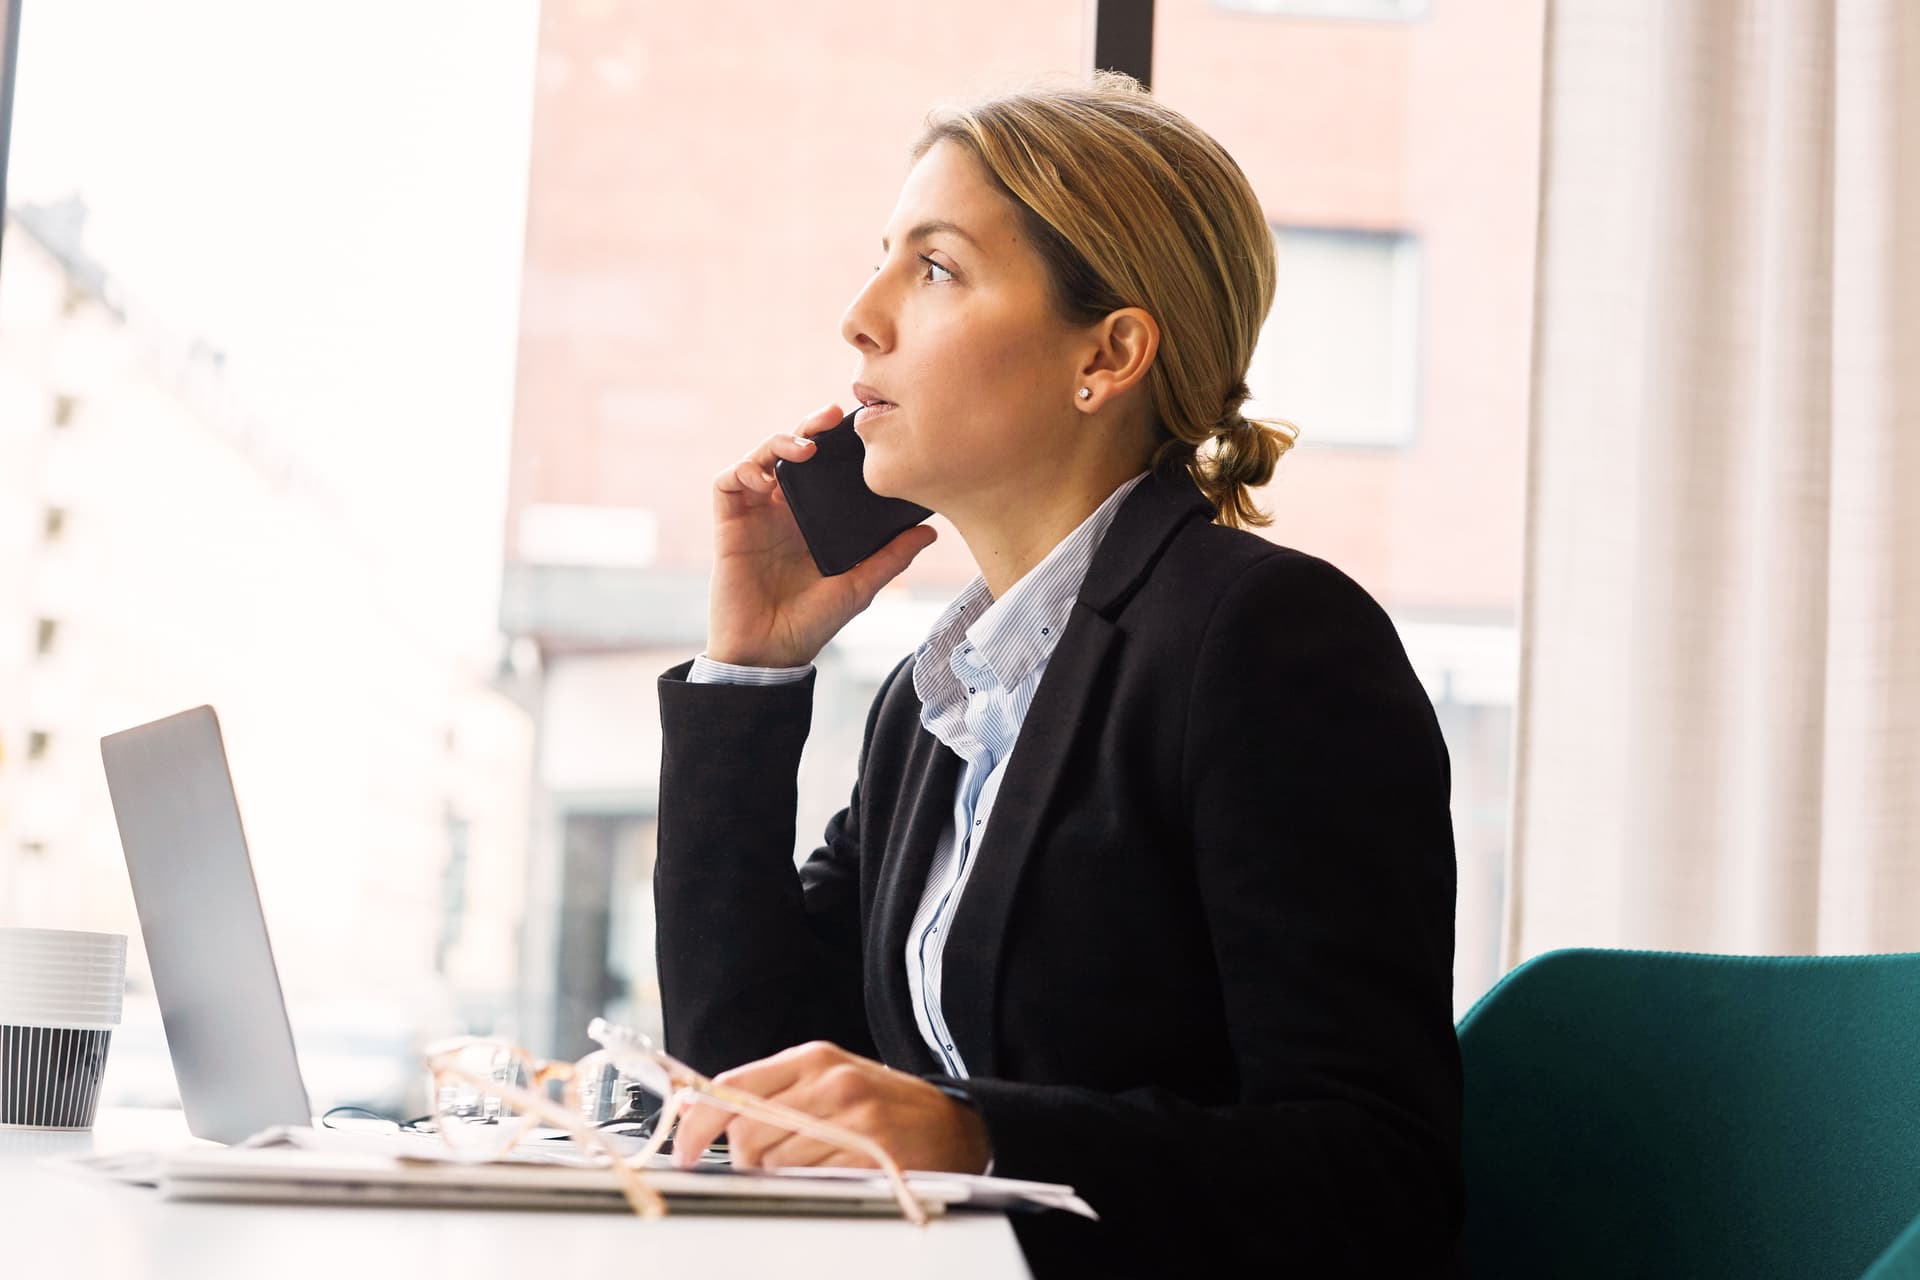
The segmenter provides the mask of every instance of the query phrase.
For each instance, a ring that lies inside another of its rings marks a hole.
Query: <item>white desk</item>
[[[125,1186],[44,1162],[44,1156],[171,1146],[190,1140],[179,1112],[103,1109],[92,1133],[62,1134],[0,1129],[0,1269],[7,1274],[126,1280],[294,1280],[305,1276],[369,1280],[381,1277],[468,1280],[646,1280],[666,1276],[811,1278],[886,1277],[1025,1277],[1029,1274],[1008,1221],[1001,1214],[953,1213],[921,1229],[901,1220],[678,1216],[652,1221],[614,1213],[220,1204],[163,1201],[150,1189]]]

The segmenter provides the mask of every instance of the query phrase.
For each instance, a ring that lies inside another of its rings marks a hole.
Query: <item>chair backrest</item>
[[[1601,1277],[1857,1280],[1920,1211],[1920,954],[1832,957],[1753,957],[1568,949],[1541,955],[1509,972],[1458,1024],[1464,1067],[1468,1255],[1475,1280]]]

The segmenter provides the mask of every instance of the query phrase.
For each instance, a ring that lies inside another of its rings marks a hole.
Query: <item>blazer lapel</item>
[[[937,842],[954,806],[961,762],[956,754],[923,728],[913,739],[905,776],[916,779],[903,810],[896,811],[896,821],[904,824],[904,834],[893,834],[886,842],[887,855],[875,889],[873,937],[878,941],[864,956],[869,1025],[884,1061],[896,1068],[926,1074],[943,1069],[919,1034],[905,971],[905,948],[912,921],[922,898]]]
[[[1154,474],[1127,496],[1095,553],[1077,600],[1024,719],[946,947],[941,1001],[944,1017],[972,1074],[998,1074],[995,1028],[999,969],[1011,907],[1069,755],[1079,746],[1078,736],[1095,724],[1088,714],[1089,697],[1106,662],[1124,637],[1113,620],[1144,579],[1176,531],[1188,521],[1211,516],[1212,508],[1183,470]],[[911,885],[924,886],[925,862]],[[951,808],[953,782],[949,782],[943,802]]]

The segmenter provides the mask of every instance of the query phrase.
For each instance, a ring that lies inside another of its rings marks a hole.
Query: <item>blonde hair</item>
[[[1294,444],[1299,428],[1282,420],[1249,420],[1239,412],[1250,393],[1244,378],[1276,289],[1274,237],[1244,172],[1216,141],[1125,73],[1101,70],[1086,81],[1039,83],[973,102],[936,107],[910,154],[915,161],[943,139],[967,146],[1019,210],[1027,232],[1046,265],[1056,309],[1071,324],[1088,325],[1122,307],[1140,306],[1161,326],[1160,347],[1147,379],[1161,439],[1152,465],[1184,464],[1224,524],[1242,528],[1270,524],[1248,491],[1269,481],[1279,459]]]

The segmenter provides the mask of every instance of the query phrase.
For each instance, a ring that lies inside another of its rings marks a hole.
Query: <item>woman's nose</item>
[[[844,340],[859,350],[884,350],[889,342],[890,322],[886,319],[882,296],[884,292],[881,273],[876,272],[855,296],[843,313],[841,330]]]

